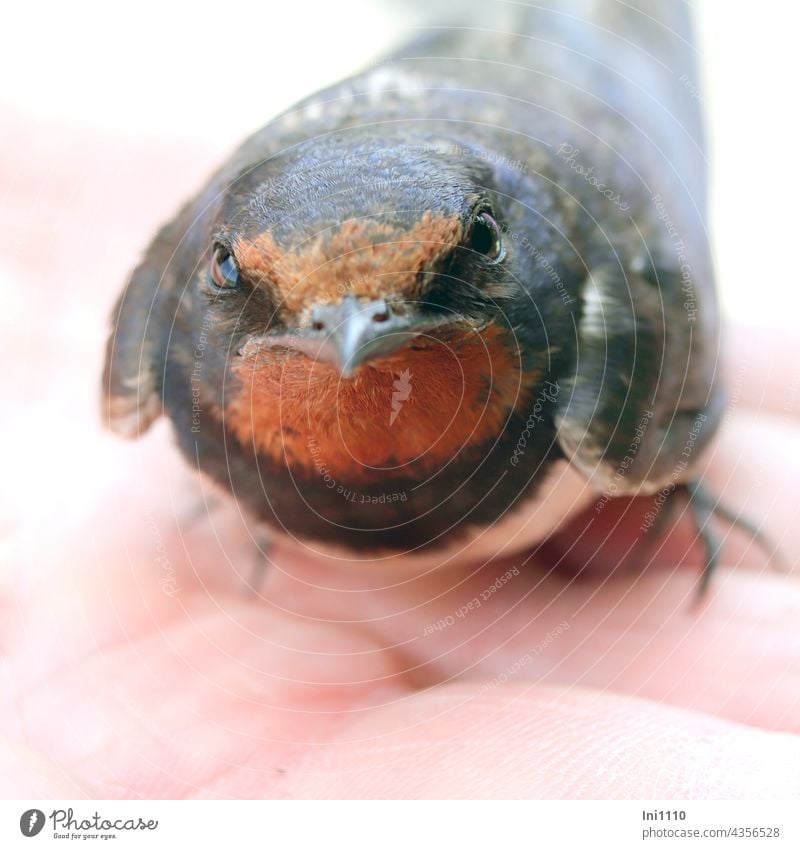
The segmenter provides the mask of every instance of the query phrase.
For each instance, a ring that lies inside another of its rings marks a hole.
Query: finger
[[[13,741],[4,737],[0,737],[0,762],[3,766],[0,770],[0,798],[9,799],[66,799],[91,798],[88,788],[65,770],[25,745]]]
[[[325,747],[285,784],[293,796],[317,798],[523,798],[548,799],[746,799],[794,797],[800,790],[800,741],[796,736],[759,731],[691,712],[594,691],[505,684],[492,685],[455,685],[421,693],[414,700],[376,709],[340,733],[336,746]]]
[[[725,339],[724,379],[731,410],[749,409],[798,420],[800,415],[800,344],[796,335],[781,327],[762,327],[734,324],[726,328]]]

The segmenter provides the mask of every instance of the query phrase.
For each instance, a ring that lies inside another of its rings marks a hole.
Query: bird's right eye
[[[211,276],[213,285],[218,289],[228,291],[237,289],[239,286],[239,270],[233,257],[229,251],[224,247],[218,246],[214,252],[211,265]]]
[[[498,264],[505,256],[505,249],[503,243],[501,229],[494,217],[484,210],[475,219],[470,237],[469,245],[472,250],[483,255],[490,264]]]

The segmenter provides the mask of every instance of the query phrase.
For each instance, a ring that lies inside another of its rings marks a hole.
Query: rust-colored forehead
[[[426,212],[412,229],[403,231],[373,220],[347,220],[339,227],[290,250],[283,250],[269,231],[251,239],[240,237],[233,245],[237,262],[245,276],[275,291],[280,301],[280,308],[293,315],[322,303],[336,302],[349,294],[359,297],[379,298],[415,299],[419,293],[420,273],[461,241],[464,227],[459,216],[448,217]]]

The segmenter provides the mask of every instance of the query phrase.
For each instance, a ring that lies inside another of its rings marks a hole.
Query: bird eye
[[[500,227],[494,218],[487,212],[482,212],[475,219],[471,233],[469,247],[476,252],[482,254],[488,260],[494,263],[501,261],[505,257],[505,252]]]
[[[211,268],[211,276],[213,284],[216,288],[226,290],[232,290],[238,288],[239,282],[239,271],[233,258],[229,251],[223,247],[217,247],[214,252]]]

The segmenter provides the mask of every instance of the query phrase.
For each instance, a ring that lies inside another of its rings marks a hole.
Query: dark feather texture
[[[427,551],[478,533],[533,500],[560,460],[567,460],[607,496],[650,491],[686,479],[719,421],[717,304],[704,220],[704,158],[697,102],[681,78],[696,78],[683,4],[659,1],[632,5],[609,1],[517,9],[506,23],[435,30],[381,64],[304,101],[250,138],[177,218],[159,233],[122,296],[109,345],[105,382],[107,411],[112,427],[130,436],[165,411],[190,462],[228,488],[254,517],[280,531],[360,550]],[[322,316],[346,301],[414,332],[348,375],[327,361]],[[215,287],[210,269],[220,256],[233,258],[237,275],[234,288]],[[562,518],[552,516],[534,529],[540,539]]]

